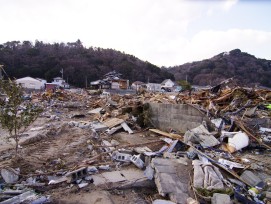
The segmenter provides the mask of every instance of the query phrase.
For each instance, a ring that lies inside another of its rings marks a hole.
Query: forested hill
[[[39,41],[32,43],[29,41],[13,41],[0,44],[0,64],[4,65],[5,70],[10,77],[21,78],[21,77],[30,76],[36,78],[43,78],[50,82],[54,77],[61,76],[60,72],[63,67],[64,71],[64,79],[67,80],[72,85],[80,87],[84,87],[87,79],[88,82],[103,78],[103,75],[114,70],[124,75],[122,77],[131,81],[155,82],[161,83],[165,79],[169,78],[174,79],[173,75],[148,62],[145,62],[133,56],[111,49],[105,49],[93,47],[85,48],[79,40],[72,43],[56,43],[50,44]]]
[[[236,49],[229,52],[225,52],[217,55],[212,58],[201,61],[191,63],[187,63],[182,65],[173,67],[169,67],[168,71],[174,75],[176,80],[183,80],[187,77],[189,82],[196,85],[214,85],[228,78],[234,77],[234,79],[242,85],[259,85],[264,86],[271,87],[271,60],[259,59],[254,56],[244,52],[238,49]]]

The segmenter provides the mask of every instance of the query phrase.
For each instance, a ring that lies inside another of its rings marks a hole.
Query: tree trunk
[[[16,133],[15,137],[16,147],[16,151],[15,155],[17,158],[18,148],[18,144],[19,140],[18,139],[18,135]]]

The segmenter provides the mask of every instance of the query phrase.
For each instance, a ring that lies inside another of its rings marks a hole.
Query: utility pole
[[[85,83],[86,81],[86,90],[87,88],[87,75],[85,79],[86,79]]]
[[[63,68],[62,69],[62,73],[61,71],[62,75],[62,79],[64,79],[64,75],[63,77],[64,73]]]
[[[3,65],[0,65],[0,81],[3,77],[2,72]]]

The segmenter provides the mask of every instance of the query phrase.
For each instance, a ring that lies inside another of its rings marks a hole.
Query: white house
[[[167,88],[172,89],[174,87],[175,83],[170,79],[168,79],[164,80],[161,84],[161,89],[164,89],[162,88],[166,89]]]
[[[47,80],[39,78],[35,78],[38,80],[43,84],[43,88],[42,86],[43,90],[45,87],[46,82],[47,84]]]
[[[30,89],[40,90],[45,88],[45,86],[46,80],[42,79],[37,79],[30,77],[26,77],[22,78],[15,80],[17,84],[20,84],[23,88]]]
[[[161,84],[155,83],[147,83],[146,85],[147,91],[154,92],[160,92],[161,90]]]
[[[70,85],[69,84],[65,82],[65,80],[60,77],[57,77],[52,80],[55,80],[51,83],[54,84],[55,84],[65,89],[69,89],[70,87]]]

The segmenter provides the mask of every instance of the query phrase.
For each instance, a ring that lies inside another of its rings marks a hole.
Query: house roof
[[[165,79],[161,84],[161,85],[165,85],[166,82],[170,81],[174,83],[171,79]]]
[[[141,85],[146,83],[140,81],[136,81],[132,83],[135,85]]]
[[[98,80],[90,82],[90,85],[96,85],[107,84],[111,84],[107,81],[101,80]]]
[[[21,78],[14,80],[17,81],[25,81],[23,80],[33,81],[38,82],[36,81],[41,82],[39,80],[28,76],[26,77]]]
[[[36,78],[37,80],[42,81],[47,81],[44,79],[40,78]]]

